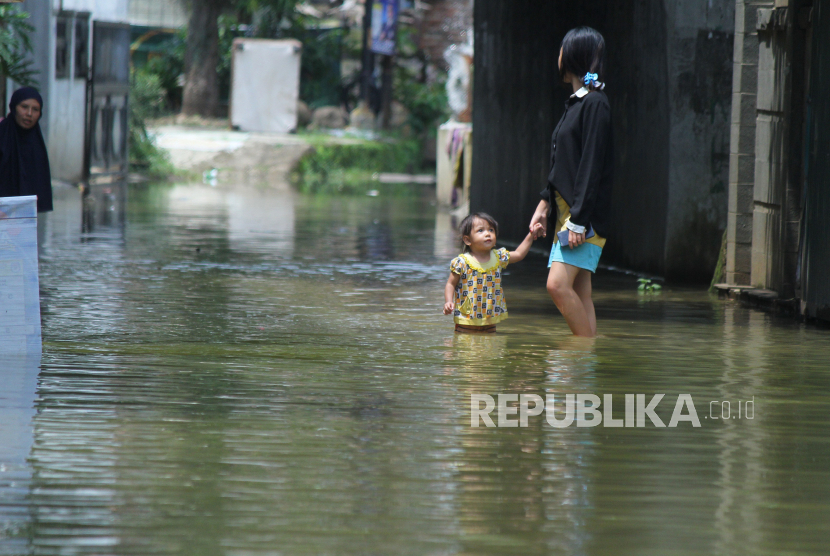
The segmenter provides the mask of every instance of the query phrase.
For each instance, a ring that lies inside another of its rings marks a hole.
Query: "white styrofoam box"
[[[42,346],[38,270],[36,196],[0,197],[0,356],[7,354],[40,354]]]
[[[231,125],[243,131],[286,133],[294,131],[297,126],[297,104],[299,96],[300,70],[302,43],[295,40],[236,39],[233,44],[231,100],[230,113]]]

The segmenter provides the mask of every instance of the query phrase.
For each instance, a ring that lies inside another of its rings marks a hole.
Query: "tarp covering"
[[[36,196],[0,197],[0,301],[0,357],[10,354],[32,354],[39,355],[41,351],[41,333],[38,270]]]

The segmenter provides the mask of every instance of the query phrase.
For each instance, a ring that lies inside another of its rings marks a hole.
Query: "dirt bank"
[[[295,135],[239,132],[210,126],[163,125],[151,128],[158,146],[170,154],[172,164],[178,170],[189,172],[201,177],[208,173],[207,179],[213,179],[216,185],[229,185],[240,184],[279,189],[288,189],[288,174],[299,158],[312,148],[305,138]]]

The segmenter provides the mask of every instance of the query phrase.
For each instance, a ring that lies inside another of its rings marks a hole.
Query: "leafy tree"
[[[23,85],[38,85],[34,77],[37,71],[32,69],[32,62],[25,56],[32,51],[30,35],[34,28],[27,22],[30,14],[18,10],[16,6],[0,5],[0,98],[5,99],[6,95],[5,85],[7,77]]]
[[[188,115],[217,116],[219,105],[219,78],[218,71],[222,58],[219,51],[220,38],[219,33],[219,18],[223,13],[233,11],[253,18],[255,26],[262,26],[271,29],[279,29],[284,19],[294,13],[297,0],[180,0],[188,11],[189,17],[185,54],[185,83],[182,102],[182,113]]]

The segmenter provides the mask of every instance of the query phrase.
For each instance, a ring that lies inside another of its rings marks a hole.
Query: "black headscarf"
[[[38,121],[32,129],[26,130],[17,124],[15,114],[16,106],[26,100],[34,99],[40,104],[42,118],[43,99],[36,89],[29,87],[23,87],[14,92],[10,102],[10,112],[7,118],[0,122],[0,197],[14,196],[37,195],[37,211],[43,212],[52,210],[51,176],[47,151]]]

